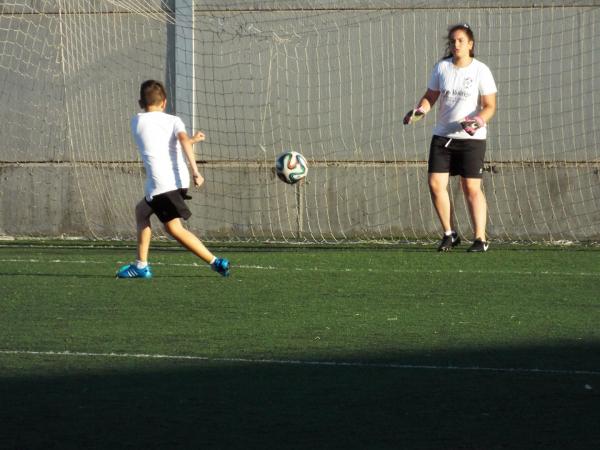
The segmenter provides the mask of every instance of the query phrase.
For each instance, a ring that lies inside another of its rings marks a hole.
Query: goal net
[[[475,31],[477,57],[490,67],[498,86],[498,111],[490,124],[483,182],[488,204],[488,234],[492,239],[530,241],[588,241],[600,239],[600,8],[595,1],[542,1],[531,7],[529,2],[449,1],[332,1],[103,0],[20,0],[0,4],[0,174],[2,178],[0,235],[29,236],[82,236],[98,238],[132,238],[135,234],[133,207],[143,195],[144,170],[129,131],[129,119],[136,114],[140,82],[150,78],[165,81],[169,95],[168,111],[182,117],[189,132],[202,130],[208,138],[194,149],[206,185],[192,193],[190,228],[206,240],[330,242],[345,241],[413,241],[436,238],[441,230],[427,188],[427,156],[435,114],[407,128],[401,119],[425,91],[432,66],[443,56],[448,25],[467,21]],[[292,186],[280,182],[273,172],[275,156],[288,149],[302,153],[310,165],[306,182]],[[469,238],[471,228],[466,203],[456,179],[450,184],[458,231]],[[155,234],[163,234],[156,221]]]

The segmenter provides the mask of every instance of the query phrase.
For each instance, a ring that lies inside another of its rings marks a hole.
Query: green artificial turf
[[[467,254],[462,248],[443,255],[426,246],[319,248],[221,248],[216,253],[232,260],[232,276],[224,280],[188,253],[170,245],[159,246],[150,253],[155,277],[150,280],[115,280],[115,269],[134,258],[134,250],[128,246],[78,245],[4,245],[0,248],[0,448],[196,448],[476,449],[599,448],[600,334],[600,252],[594,248],[494,247],[486,254]]]

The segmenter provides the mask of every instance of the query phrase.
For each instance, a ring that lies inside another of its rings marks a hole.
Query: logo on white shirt
[[[470,97],[471,95],[468,91],[460,89],[453,89],[451,90],[447,89],[442,91],[442,95],[445,97],[451,98],[455,97],[466,98]]]

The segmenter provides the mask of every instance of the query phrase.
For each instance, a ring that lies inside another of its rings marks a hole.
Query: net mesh
[[[494,239],[538,241],[597,240],[600,235],[599,78],[599,7],[593,2],[542,2],[534,8],[520,3],[466,2],[448,9],[450,2],[308,2],[300,9],[295,2],[130,1],[40,0],[3,3],[0,7],[0,119],[3,124],[0,158],[4,175],[0,234],[118,238],[134,237],[133,205],[143,196],[143,169],[129,131],[129,119],[136,113],[140,82],[150,78],[165,81],[169,98],[168,111],[182,116],[189,131],[204,130],[208,139],[195,148],[206,185],[192,194],[190,227],[205,239],[318,242],[431,239],[439,235],[439,223],[428,194],[426,161],[434,118],[430,115],[410,128],[402,126],[402,117],[424,93],[432,66],[442,57],[448,25],[468,21],[476,34],[476,56],[490,67],[498,85],[498,112],[489,125],[484,181],[489,208],[488,234]],[[311,170],[305,183],[291,187],[280,182],[273,172],[275,157],[286,149],[303,153]],[[459,233],[470,236],[469,214],[460,188],[453,180],[451,187]]]

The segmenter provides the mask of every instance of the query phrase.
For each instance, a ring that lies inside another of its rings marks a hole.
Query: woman
[[[481,185],[487,133],[486,125],[493,116],[496,109],[496,94],[497,90],[494,79],[488,67],[474,57],[475,39],[471,28],[467,23],[450,27],[448,34],[448,51],[444,58],[434,66],[426,92],[414,109],[408,112],[404,118],[404,124],[410,124],[427,114],[439,98],[440,102],[438,120],[433,131],[428,164],[428,183],[433,203],[444,231],[444,235],[437,250],[448,251],[460,243],[460,238],[454,229],[452,221],[453,214],[448,189],[449,176],[460,175],[461,185],[467,201],[474,233],[474,241],[468,251],[475,252],[485,252],[488,248],[485,231],[487,215],[487,204]]]

